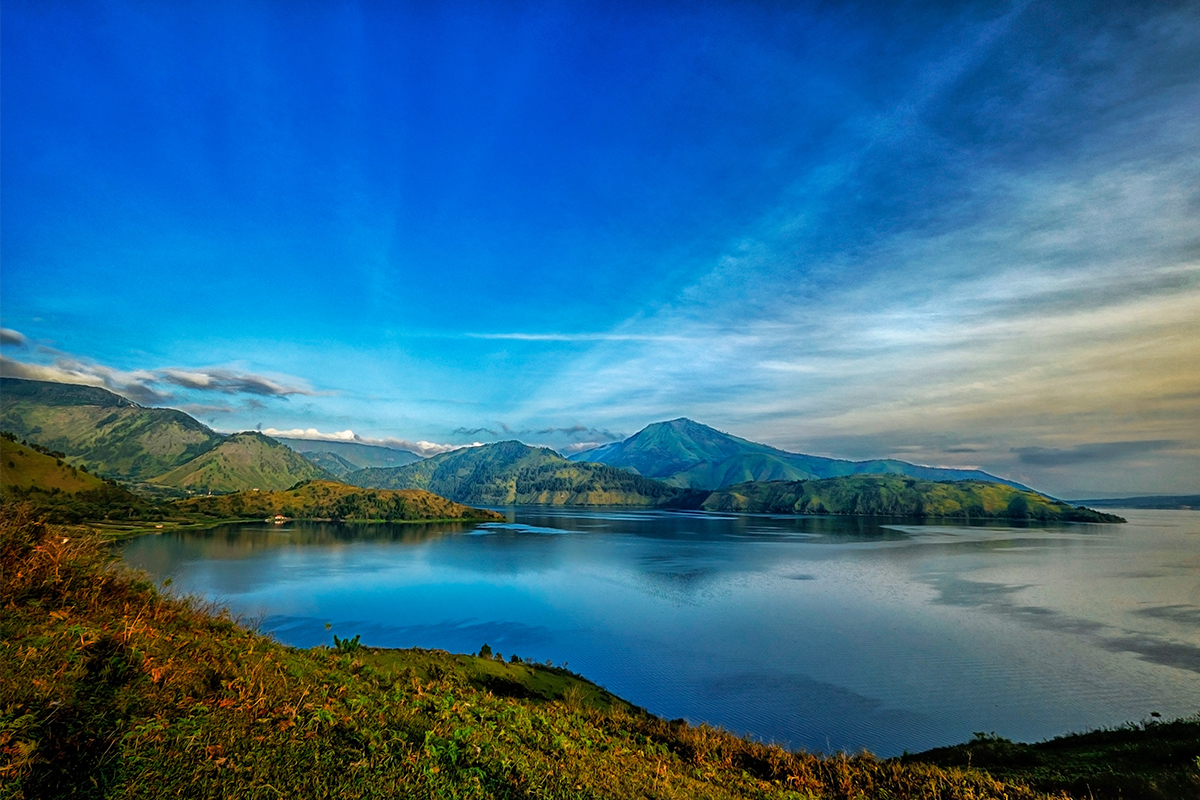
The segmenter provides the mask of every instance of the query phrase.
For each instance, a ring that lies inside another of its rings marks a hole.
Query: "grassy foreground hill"
[[[0,497],[7,501],[23,501],[36,509],[39,515],[51,521],[61,523],[107,520],[159,520],[163,518],[162,507],[109,481],[101,479],[80,468],[66,463],[59,453],[47,453],[15,441],[10,433],[6,432],[0,438]]]
[[[602,463],[628,470],[681,488],[716,489],[746,482],[807,480],[858,474],[894,474],[939,481],[974,479],[1025,487],[978,470],[930,467],[889,459],[881,459],[857,462],[788,452],[728,434],[686,418],[650,424],[629,439],[572,455],[571,461]]]
[[[355,520],[417,521],[438,520],[503,520],[503,516],[495,512],[466,506],[422,490],[375,490],[356,487],[330,481],[306,481],[286,490],[261,492],[252,490],[217,496],[192,498],[178,501],[173,505],[186,513],[204,515],[222,519],[237,518],[263,518],[279,515],[292,518]]]
[[[829,514],[869,516],[933,517],[979,519],[987,518],[1071,522],[1124,522],[1121,517],[1072,506],[1037,493],[1000,484],[974,480],[943,482],[888,475],[855,475],[820,480],[759,482],[742,484],[711,492],[707,495],[693,494],[675,501],[675,507],[697,508],[710,511],[787,514]]]
[[[569,675],[540,667],[422,653],[373,652],[349,642],[336,649],[291,649],[185,600],[165,597],[143,578],[110,566],[111,554],[93,538],[32,521],[21,508],[5,507],[0,523],[0,675],[0,795],[9,798],[309,797],[386,798],[784,798],[1006,800],[1045,797],[1016,781],[999,781],[977,770],[877,759],[869,755],[818,757],[650,716]]]
[[[233,492],[245,489],[257,489],[267,491],[284,489],[304,480],[325,479],[331,477],[324,470],[289,448],[260,433],[249,431],[231,435],[214,448],[168,472],[152,479],[152,483],[195,492]]]
[[[475,505],[508,505],[512,504],[598,506],[610,505],[650,506],[681,493],[660,482],[640,477],[619,469],[598,464],[570,462],[550,449],[531,447],[515,440],[451,451],[404,467],[365,469],[347,476],[346,481],[360,486],[378,488],[419,488],[464,503]]]
[[[64,454],[77,466],[86,466],[93,473],[130,480],[148,480],[193,459],[217,446],[224,438],[185,413],[172,409],[146,408],[102,388],[0,377],[0,429]]]

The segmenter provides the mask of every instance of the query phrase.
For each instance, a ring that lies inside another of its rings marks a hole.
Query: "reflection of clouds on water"
[[[1083,618],[1041,606],[1016,603],[1010,599],[1030,588],[1031,584],[1002,584],[962,579],[952,575],[942,574],[933,576],[932,585],[940,592],[934,602],[938,604],[972,608],[982,608],[1001,613],[1037,628],[1085,637],[1104,650],[1117,653],[1128,652],[1147,662],[1200,673],[1200,646],[1141,631],[1130,630],[1111,624]],[[1164,619],[1194,627],[1200,627],[1200,609],[1193,606],[1171,605],[1132,611],[1136,615]]]
[[[1169,620],[1189,627],[1200,628],[1200,607],[1181,604],[1173,604],[1140,609],[1132,613],[1142,616]]]

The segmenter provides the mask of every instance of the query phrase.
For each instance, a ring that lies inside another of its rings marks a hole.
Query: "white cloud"
[[[428,457],[463,448],[481,446],[482,443],[477,442],[467,445],[443,444],[421,440],[417,441],[391,437],[377,438],[361,436],[350,430],[334,432],[322,432],[315,428],[281,430],[273,428],[265,428],[261,431],[268,436],[320,441],[343,442],[352,442],[370,445],[381,446],[408,451],[424,457]]]
[[[351,430],[328,433],[324,433],[315,428],[280,430],[273,428],[265,428],[261,432],[268,436],[310,440],[335,441],[363,441]]]

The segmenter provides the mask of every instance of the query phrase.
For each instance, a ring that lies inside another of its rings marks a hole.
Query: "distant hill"
[[[937,481],[956,480],[984,480],[1027,489],[1020,484],[977,470],[930,467],[889,459],[856,462],[792,453],[730,435],[686,418],[652,424],[628,439],[572,455],[571,461],[601,463],[621,468],[682,488],[715,489],[750,481],[796,481],[856,474],[897,474]]]
[[[669,503],[671,507],[700,509],[709,511],[790,514],[817,514],[984,519],[995,518],[1046,521],[1122,522],[1123,518],[1083,508],[1077,508],[1034,492],[992,482],[976,481],[938,482],[904,476],[882,475],[853,475],[803,481],[777,481],[740,484],[713,491],[706,496],[697,492]]]
[[[300,452],[305,458],[332,476],[340,480],[361,468],[334,453],[333,452]]]
[[[152,479],[151,483],[197,492],[233,492],[245,489],[272,491],[286,489],[301,481],[326,479],[330,477],[326,472],[299,454],[263,434],[251,431],[231,435],[214,448],[187,463]]]
[[[219,496],[190,498],[173,503],[180,510],[221,518],[264,518],[280,515],[291,518],[404,521],[429,520],[503,520],[503,516],[492,511],[472,508],[421,490],[371,490],[328,481],[309,481],[282,491],[245,491]]]
[[[1079,500],[1078,504],[1094,507],[1116,508],[1151,509],[1200,509],[1200,493],[1191,495],[1141,496],[1119,498]]]
[[[146,480],[170,470],[216,447],[225,438],[183,412],[171,409],[145,408],[102,388],[0,377],[0,429],[64,454],[73,464],[86,466],[94,473],[130,480]]]
[[[590,463],[573,463],[547,448],[535,448],[513,440],[448,452],[404,467],[387,469],[375,468],[361,470],[346,477],[347,482],[366,487],[424,489],[459,502],[475,505],[617,505],[650,506],[681,493],[660,482],[640,477],[616,468]]]
[[[310,457],[314,454],[329,453],[350,464],[353,470],[375,467],[395,467],[402,466],[422,460],[421,456],[406,450],[351,441],[335,441],[302,439],[286,437],[272,437],[281,443],[298,452]]]

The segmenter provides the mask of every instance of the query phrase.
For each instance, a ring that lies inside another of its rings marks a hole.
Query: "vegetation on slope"
[[[629,439],[570,456],[572,461],[602,463],[628,470],[681,488],[716,489],[750,481],[805,480],[856,474],[896,474],[941,481],[976,479],[1002,483],[1012,483],[978,470],[928,467],[890,459],[858,462],[792,453],[730,435],[686,418],[651,424]]]
[[[1122,522],[1123,518],[1083,508],[1077,508],[1031,491],[983,481],[940,482],[890,475],[855,475],[818,480],[745,483],[709,493],[707,497],[695,494],[675,501],[673,505],[715,511],[761,513],[829,514],[980,519],[996,518],[1047,521]]]
[[[86,466],[91,472],[122,479],[146,480],[176,467],[210,450],[224,438],[185,413],[172,409],[144,408],[124,398],[100,388],[0,377],[0,427],[24,439],[63,453],[66,459],[77,466]]]
[[[291,518],[354,520],[414,521],[421,520],[500,520],[505,518],[496,512],[468,507],[423,490],[372,490],[329,481],[303,481],[287,490],[263,492],[248,490],[222,496],[200,497],[177,501],[174,506],[184,512],[224,519],[235,518],[265,518],[280,515]]]
[[[490,691],[452,658],[426,659],[416,666],[358,650],[354,641],[308,651],[287,648],[186,601],[161,596],[152,585],[111,566],[99,541],[35,522],[20,508],[5,507],[0,521],[0,675],[0,795],[16,799],[64,796],[126,798],[190,797],[631,798],[1006,798],[1010,800],[1039,796],[1020,784],[1000,782],[977,770],[878,760],[868,755],[819,757],[740,739],[717,730],[657,719],[617,702],[596,702],[567,675],[556,675],[565,691],[519,697],[516,691]],[[518,687],[541,668],[510,665],[500,677]]]
[[[246,489],[269,491],[285,489],[301,481],[328,478],[328,474],[303,456],[260,433],[249,431],[230,436],[213,449],[173,470],[153,478],[153,483],[194,492],[234,492]]]
[[[421,488],[460,502],[476,505],[609,505],[650,506],[681,493],[660,482],[640,477],[616,468],[587,463],[572,463],[548,448],[533,448],[514,440],[453,451],[396,469],[367,469],[352,474],[345,480],[360,486],[383,488]]]
[[[1168,722],[1158,720],[1060,737],[1033,744],[1018,743],[993,735],[978,733],[972,742],[903,757],[902,761],[930,763],[949,767],[973,766],[984,769],[997,778],[1023,781],[1044,791],[1065,790],[1076,796],[1097,800],[1127,800],[1131,798],[1162,800],[1200,797],[1200,715]]]
[[[66,523],[107,520],[161,520],[165,516],[161,506],[136,495],[108,480],[104,480],[88,473],[85,468],[72,466],[64,461],[62,453],[49,451],[37,445],[26,446],[15,441],[13,434],[5,431],[0,437],[0,496],[9,501],[20,500],[35,508],[40,516],[51,522]]]
[[[305,458],[330,475],[339,479],[343,479],[360,468],[334,453],[322,451],[301,452]]]

